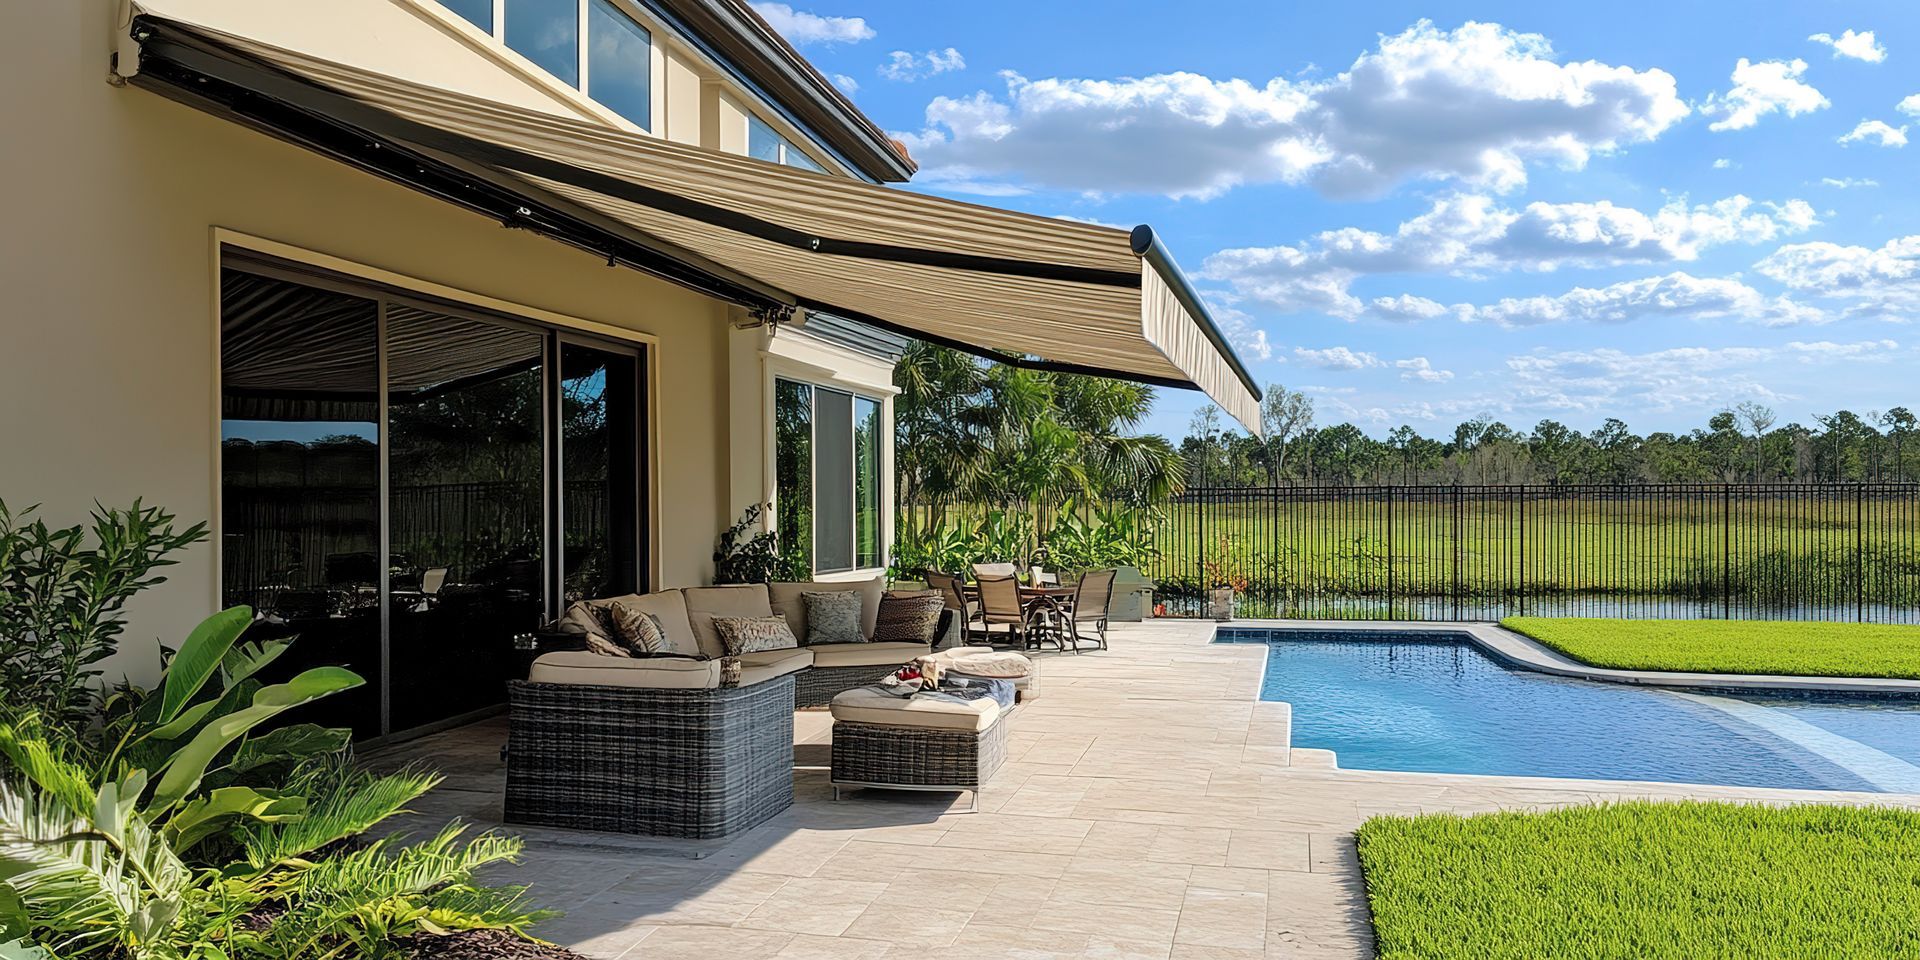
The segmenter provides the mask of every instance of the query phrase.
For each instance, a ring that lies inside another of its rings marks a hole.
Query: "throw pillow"
[[[938,591],[888,592],[881,600],[873,641],[929,644],[935,643],[939,620],[946,606],[942,596]]]
[[[668,635],[662,620],[655,614],[623,601],[615,601],[611,606],[616,632],[613,637],[634,655],[640,657],[697,655],[697,650],[681,649]]]
[[[562,627],[570,631],[574,628],[588,634],[597,634],[605,640],[615,640],[619,636],[610,604],[595,604],[584,600],[575,602],[569,606],[562,620]]]
[[[863,598],[857,591],[805,592],[802,599],[807,608],[808,630],[807,645],[844,644],[865,642],[866,638],[861,631]]]
[[[631,658],[631,653],[618,643],[600,634],[592,632],[588,632],[584,634],[586,649],[590,652],[603,656],[622,658]]]
[[[784,617],[775,616],[763,618],[713,617],[713,624],[722,641],[728,656],[736,657],[751,653],[797,647],[798,643]]]

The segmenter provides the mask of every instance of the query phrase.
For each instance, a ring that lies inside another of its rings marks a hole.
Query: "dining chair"
[[[986,575],[977,580],[981,611],[982,632],[990,642],[993,626],[1006,626],[1010,643],[1017,642],[1023,649],[1032,645],[1034,637],[1029,624],[1027,608],[1020,594],[1018,581],[1011,575],[1000,576]]]
[[[998,562],[994,563],[976,563],[971,565],[972,573],[976,581],[984,577],[993,576],[1017,577],[1019,568],[1014,564],[1009,562],[1003,563]]]
[[[966,599],[963,582],[960,577],[936,571],[928,571],[925,576],[930,587],[940,592],[946,609],[954,612],[960,622],[960,630],[963,646],[972,639],[974,623],[980,619],[981,607],[979,601]]]
[[[1076,586],[1074,595],[1067,608],[1068,625],[1066,629],[1077,653],[1081,639],[1080,624],[1085,621],[1093,626],[1099,650],[1107,650],[1108,611],[1117,570],[1108,569],[1083,573]]]

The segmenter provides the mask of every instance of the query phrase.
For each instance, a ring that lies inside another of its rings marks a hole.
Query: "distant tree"
[[[1774,409],[1754,401],[1743,401],[1732,408],[1731,412],[1745,432],[1753,438],[1753,459],[1754,467],[1753,480],[1756,484],[1762,480],[1761,466],[1762,445],[1767,432],[1777,420]]]
[[[1902,405],[1887,411],[1881,418],[1881,425],[1886,428],[1888,437],[1892,445],[1894,470],[1893,479],[1897,482],[1904,482],[1907,476],[1905,453],[1905,442],[1915,431],[1920,424],[1913,413]]]
[[[1548,483],[1555,484],[1566,482],[1583,439],[1580,435],[1555,420],[1543,418],[1535,427],[1527,441],[1535,467],[1543,472]]]
[[[1291,391],[1279,384],[1269,384],[1262,401],[1261,410],[1263,440],[1267,453],[1263,459],[1269,466],[1268,480],[1270,485],[1279,486],[1284,476],[1289,443],[1302,432],[1312,427],[1315,413],[1311,398],[1297,391]]]

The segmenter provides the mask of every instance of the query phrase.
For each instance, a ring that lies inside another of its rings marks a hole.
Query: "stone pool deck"
[[[1288,705],[1258,701],[1265,645],[1212,643],[1212,623],[1159,621],[1114,627],[1111,651],[1045,656],[1039,697],[1017,713],[1010,761],[982,792],[980,814],[965,814],[957,797],[859,792],[835,804],[823,769],[831,727],[823,711],[799,713],[795,806],[774,821],[725,842],[687,842],[508,827],[528,840],[525,862],[493,879],[531,884],[534,901],[567,912],[535,933],[598,958],[787,958],[923,960],[1231,960],[1371,957],[1370,926],[1351,831],[1372,815],[1552,808],[1628,797],[1920,805],[1920,797],[1683,785],[1344,771],[1323,751],[1291,749]],[[500,823],[505,721],[492,720],[389,748],[370,759],[382,766],[428,763],[449,776],[421,805],[412,825],[421,829],[456,816],[487,826]]]

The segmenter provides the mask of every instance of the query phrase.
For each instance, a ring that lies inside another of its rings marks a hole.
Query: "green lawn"
[[[1359,829],[1358,840],[1381,960],[1694,960],[1709,958],[1752,960],[1920,957],[1920,812],[1819,806],[1775,808],[1726,804],[1630,804],[1549,812],[1375,818]]]
[[[1510,617],[1501,624],[1586,663],[1607,668],[1747,674],[1872,677],[1920,679],[1920,626],[1809,622],[1574,619]]]

